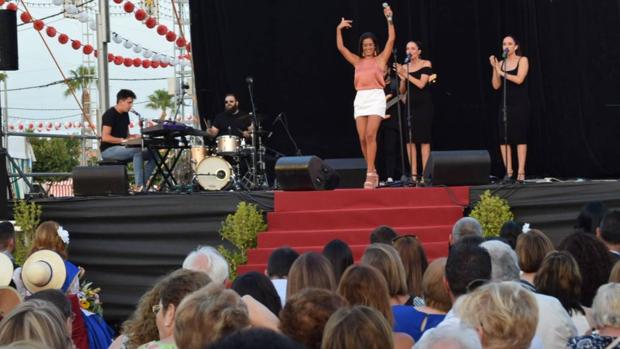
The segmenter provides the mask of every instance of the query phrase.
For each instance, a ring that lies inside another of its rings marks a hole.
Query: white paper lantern
[[[124,44],[123,45],[124,47],[128,49],[132,48],[134,44],[132,44],[134,43],[128,40],[125,40]]]
[[[187,60],[183,60],[182,59],[181,64],[182,67],[186,67],[190,66],[190,62]]]
[[[67,14],[72,15],[76,15],[78,12],[78,8],[73,4],[66,4],[65,6],[65,10]]]
[[[64,128],[67,129],[73,128],[72,127],[72,123],[70,122],[65,122],[64,124]]]
[[[149,59],[153,54],[153,52],[147,49],[144,49],[143,53],[143,57]]]
[[[90,127],[90,123],[88,121],[84,121],[84,126],[85,128],[89,128]]]
[[[193,121],[193,117],[192,115],[188,115],[185,117],[186,121]]]
[[[15,128],[13,124],[12,123],[8,125],[9,130],[13,131]]]
[[[46,127],[49,131],[50,130],[53,128],[53,123],[50,121],[46,123]]]
[[[53,4],[57,6],[59,6],[63,4],[64,4],[64,0],[53,0]]]
[[[114,42],[118,44],[122,43],[123,39],[118,35],[119,34],[113,33],[112,38]]]
[[[82,23],[85,23],[89,21],[89,17],[87,12],[85,11],[81,12],[80,12],[78,16],[78,20]]]
[[[170,64],[175,66],[179,64],[179,60],[176,58],[171,58],[170,63]]]
[[[80,121],[76,121],[73,123],[73,127],[78,128],[80,128],[82,126]]]
[[[140,53],[142,50],[142,46],[139,44],[135,44],[133,48],[133,51],[136,53]]]
[[[93,19],[89,19],[89,21],[88,26],[90,30],[95,31],[97,30],[97,24],[95,20]]]
[[[156,53],[156,54],[153,55],[152,58],[153,61],[159,61],[161,60],[161,56],[160,55]]]
[[[133,121],[131,121],[129,125],[129,128],[134,128],[134,126],[135,126]]]
[[[170,58],[168,56],[164,55],[162,55],[161,60],[162,63],[169,64],[170,62]]]
[[[63,125],[59,122],[57,122],[54,124],[54,128],[57,130],[59,130],[62,126]]]

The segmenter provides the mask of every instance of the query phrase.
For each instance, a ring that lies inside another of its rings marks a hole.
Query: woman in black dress
[[[408,104],[410,107],[410,118],[412,129],[405,133],[405,138],[407,145],[407,151],[411,166],[411,173],[413,181],[417,181],[417,159],[416,144],[420,144],[422,163],[422,172],[425,169],[431,150],[430,146],[432,133],[432,125],[434,110],[431,94],[428,85],[430,76],[432,75],[432,61],[421,59],[421,45],[419,42],[411,41],[406,44],[406,52],[410,58],[410,63],[407,65],[397,65],[397,70],[401,79],[400,89],[403,94],[409,89],[407,97],[412,99]],[[407,130],[406,124],[403,130]],[[408,133],[412,132],[411,138]]]
[[[521,183],[525,180],[525,166],[527,151],[527,135],[530,107],[526,80],[529,68],[528,58],[521,54],[518,41],[512,36],[506,36],[503,40],[503,48],[506,53],[505,61],[498,61],[495,56],[490,56],[490,63],[493,69],[491,82],[493,89],[498,90],[502,87],[502,82],[505,75],[507,82],[506,102],[507,110],[507,139],[505,135],[500,105],[500,149],[506,170],[506,180],[513,177],[512,154],[511,146],[516,144],[518,163],[517,181]]]

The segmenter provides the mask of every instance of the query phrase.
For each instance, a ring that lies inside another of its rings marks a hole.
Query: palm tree
[[[158,110],[157,109],[161,110],[160,120],[164,120],[167,116],[166,111],[172,108],[172,95],[171,97],[165,89],[159,89],[154,91],[154,93],[148,96],[149,101],[146,105],[147,108]]]
[[[90,84],[94,82],[96,78],[95,75],[95,67],[80,66],[75,70],[70,70],[69,74],[70,76],[67,83],[67,88],[64,93],[65,97],[71,96],[73,91],[81,91],[81,101],[84,111],[84,121],[90,121],[89,113],[90,111],[91,100],[89,90]]]

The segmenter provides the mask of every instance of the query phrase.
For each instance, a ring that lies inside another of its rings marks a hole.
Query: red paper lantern
[[[134,126],[134,124],[132,120],[129,125],[129,128],[133,128]]]
[[[157,24],[157,22],[155,18],[154,17],[150,17],[145,21],[145,25],[150,29],[154,28]]]
[[[0,0],[0,6],[4,5],[5,1],[4,0]]]
[[[14,125],[13,124],[9,124],[9,130],[11,130],[11,131],[15,129]]]
[[[38,130],[39,129],[41,129],[45,126],[44,125],[42,121],[39,121],[37,125]]]
[[[114,0],[115,3],[118,4],[122,3],[124,0]]]
[[[89,44],[88,44],[83,47],[83,53],[87,55],[91,54],[94,50],[93,46]]]
[[[66,34],[62,33],[64,34],[60,34],[58,38],[59,43],[64,44],[65,44],[69,41],[69,37]]]
[[[147,15],[146,11],[142,9],[138,9],[135,13],[135,18],[139,21],[140,21],[144,20],[147,16]]]
[[[184,47],[187,43],[184,37],[179,37],[176,39],[176,43],[177,47]]]
[[[175,32],[171,31],[168,31],[166,34],[166,40],[170,42],[174,42],[175,41],[177,36]]]
[[[49,25],[46,29],[46,34],[50,37],[55,37],[57,33],[56,29],[54,27],[50,26]]]
[[[161,62],[160,66],[163,68],[165,68],[169,66],[169,64],[164,62]]]
[[[186,48],[187,51],[190,52],[191,52],[191,43],[187,43]],[[188,57],[189,59],[189,55],[187,55]]]
[[[39,31],[43,30],[43,29],[45,26],[44,22],[41,20],[35,20],[33,26],[35,30]]]
[[[22,12],[20,16],[21,21],[25,23],[28,23],[32,21],[32,16],[28,13],[30,12]]]
[[[51,130],[53,127],[53,123],[50,121],[49,120],[46,124],[46,128],[49,130]]]
[[[145,68],[149,68],[151,64],[151,61],[150,60],[146,60],[146,59],[142,61],[142,67]]]
[[[20,131],[24,129],[24,127],[23,123],[20,122],[18,125],[18,128]]]
[[[108,62],[113,62],[115,57],[112,53],[108,53],[107,59],[108,57]]]
[[[6,9],[12,11],[17,11],[17,5],[15,3],[11,2],[7,5]]]
[[[157,26],[157,30],[156,28],[158,34],[164,36],[162,35],[166,35],[168,31],[168,29],[165,25],[161,24]]]
[[[34,129],[34,123],[32,122],[31,121],[28,125],[28,129],[30,130]]]
[[[123,5],[124,12],[130,13],[134,11],[135,7],[135,6],[132,2],[128,1]]]
[[[123,64],[123,60],[124,61],[122,56],[115,56],[114,58],[114,62],[116,65],[120,65]]]
[[[77,50],[81,48],[81,46],[82,46],[80,41],[76,39],[74,41],[73,39],[71,45],[73,49]]]
[[[140,67],[142,64],[142,60],[139,58],[135,58],[134,57],[133,62],[134,67]]]
[[[158,61],[152,61],[151,63],[151,67],[154,68],[158,68],[160,66],[160,62]]]
[[[124,58],[123,63],[126,67],[129,67],[133,65],[133,59],[132,59],[128,57],[126,58]]]

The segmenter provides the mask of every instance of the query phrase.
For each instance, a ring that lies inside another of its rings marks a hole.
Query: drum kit
[[[194,181],[203,189],[208,191],[227,190],[251,190],[268,189],[268,184],[265,172],[265,147],[261,144],[260,135],[261,131],[251,131],[252,143],[246,144],[245,139],[232,135],[221,135],[215,139],[215,145],[211,147],[204,145],[196,145],[191,147],[191,161]]]

